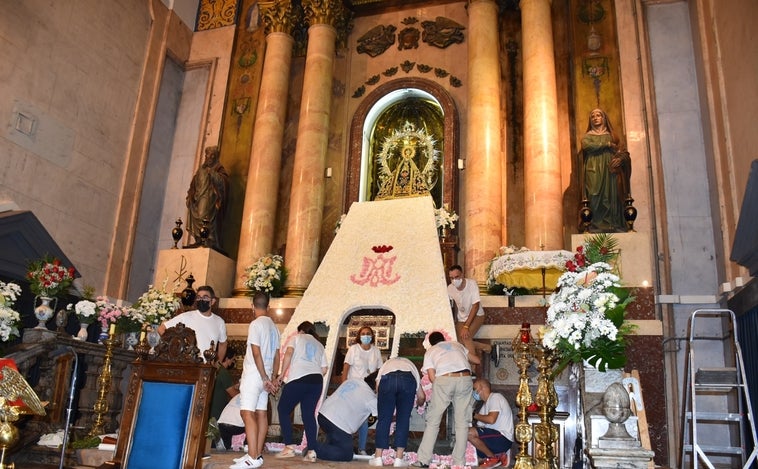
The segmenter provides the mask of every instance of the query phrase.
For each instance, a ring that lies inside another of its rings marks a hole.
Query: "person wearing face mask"
[[[453,303],[457,339],[473,354],[479,356],[482,351],[489,354],[497,367],[499,363],[499,351],[497,346],[493,346],[472,340],[484,322],[485,311],[481,304],[479,289],[476,280],[463,277],[463,268],[459,265],[454,265],[448,268],[448,275],[451,281],[447,288],[449,297]]]
[[[167,328],[175,326],[179,323],[183,323],[186,327],[190,328],[195,332],[196,342],[201,358],[205,359],[202,353],[211,348],[211,342],[213,343],[217,353],[217,360],[220,364],[225,360],[227,348],[227,334],[225,321],[211,311],[217,300],[212,287],[206,285],[198,288],[195,304],[197,309],[182,313],[166,321],[159,326],[158,331],[161,336]]]
[[[502,394],[491,391],[491,383],[485,379],[479,378],[473,383],[473,400],[484,402],[479,411],[472,416],[477,425],[469,428],[468,439],[477,450],[477,455],[483,459],[478,465],[483,468],[491,468],[501,466],[507,466],[509,462],[509,451],[513,443],[514,424],[511,406]]]
[[[367,376],[380,368],[383,362],[379,349],[374,345],[375,339],[375,334],[372,327],[364,326],[359,329],[356,341],[348,350],[346,354],[342,372],[342,376],[343,380],[354,379],[363,379]],[[358,430],[358,455],[367,456],[366,447],[368,435],[368,421],[365,421]]]

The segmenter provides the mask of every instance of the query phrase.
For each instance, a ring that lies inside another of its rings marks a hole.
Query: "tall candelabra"
[[[558,399],[554,383],[553,368],[557,360],[556,356],[553,350],[537,345],[534,349],[538,362],[537,366],[539,373],[537,390],[535,396],[535,402],[539,407],[540,423],[535,425],[535,437],[536,445],[535,469],[558,469],[557,457],[553,446],[558,436],[558,428],[553,422]]]
[[[95,416],[92,428],[88,434],[91,437],[100,435],[104,433],[104,417],[109,408],[107,399],[110,392],[112,376],[112,366],[113,348],[120,343],[114,338],[115,332],[115,325],[111,325],[108,338],[103,341],[106,348],[103,362],[97,382],[98,391],[97,398],[93,408]]]
[[[512,348],[514,352],[514,360],[519,370],[519,387],[516,399],[516,403],[519,408],[518,417],[518,422],[515,427],[515,438],[520,446],[519,452],[516,458],[514,469],[534,469],[532,457],[528,453],[528,446],[533,437],[533,430],[528,421],[528,408],[532,403],[532,396],[528,384],[528,378],[527,371],[533,361],[532,356],[532,349],[534,345],[531,338],[530,323],[523,323],[521,329],[516,337],[512,340]]]

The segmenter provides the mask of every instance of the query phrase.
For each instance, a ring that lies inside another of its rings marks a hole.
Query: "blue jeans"
[[[406,448],[408,440],[410,420],[410,415],[413,407],[417,386],[416,380],[411,372],[396,371],[383,375],[379,383],[377,400],[378,416],[376,431],[376,448],[387,449],[389,445],[389,434],[393,413],[396,413],[396,425],[394,442],[396,448]]]
[[[313,443],[317,438],[318,429],[315,415],[316,407],[322,393],[323,379],[322,374],[310,374],[289,382],[284,385],[277,408],[279,416],[283,441],[287,445],[292,444],[292,422],[290,416],[296,405],[300,403],[303,424],[308,445],[308,449],[313,449]]]
[[[368,435],[368,420],[364,421],[358,429],[358,450],[361,451],[361,450],[365,451]]]
[[[327,442],[323,443],[314,440],[313,442],[309,441],[309,446],[314,449],[319,459],[333,461],[352,461],[353,457],[353,440],[352,435],[339,428],[328,419],[321,414],[318,414],[318,423],[320,427],[325,433]]]

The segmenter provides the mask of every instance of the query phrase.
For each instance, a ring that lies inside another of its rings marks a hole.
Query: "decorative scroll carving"
[[[340,0],[304,0],[302,3],[306,19],[309,25],[324,24],[336,27],[343,21],[346,16],[346,12]]]
[[[156,353],[150,360],[177,363],[202,363],[202,359],[199,354],[199,350],[196,345],[196,341],[195,332],[191,329],[186,327],[182,322],[175,326],[167,329],[161,338],[161,342],[156,348]],[[213,343],[210,346],[215,347]]]
[[[449,77],[450,86],[457,88],[462,86],[461,80],[443,68],[435,67],[425,64],[419,64],[407,60],[399,64],[399,68],[406,73],[410,73],[414,67],[421,73],[425,74],[430,73],[433,69],[434,75],[438,78],[444,78]],[[392,67],[379,74],[373,75],[366,80],[363,84],[355,90],[352,96],[354,98],[359,98],[365,94],[366,86],[372,86],[378,84],[381,80],[382,76],[389,77],[396,75],[398,71],[398,67]]]
[[[417,49],[419,45],[419,41],[421,34],[420,30],[415,27],[407,27],[398,32],[398,50],[413,49]]]
[[[285,1],[263,2],[260,3],[260,12],[261,18],[265,26],[266,35],[273,32],[282,32],[291,35],[296,20],[293,14],[294,10],[291,0],[283,0]]]
[[[384,52],[395,43],[396,35],[395,36],[396,27],[392,25],[378,25],[373,28],[357,39],[358,44],[356,50],[359,53],[364,53],[372,57],[376,57]]]
[[[459,43],[463,43],[464,39],[463,31],[466,27],[448,18],[438,16],[434,21],[423,21],[422,26],[424,30],[422,34],[422,41],[430,45],[443,49],[453,44]]]
[[[199,7],[197,26],[198,31],[208,30],[231,25],[235,22],[237,0],[201,0]]]

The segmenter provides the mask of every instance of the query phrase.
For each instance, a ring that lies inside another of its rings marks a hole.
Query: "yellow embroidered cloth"
[[[543,285],[542,269],[545,273],[545,289],[550,290],[555,289],[558,279],[566,269],[565,265],[567,261],[573,258],[573,253],[565,250],[545,251],[527,251],[504,254],[494,259],[491,268],[491,275],[499,283],[511,288],[515,287],[531,289],[541,289]]]

